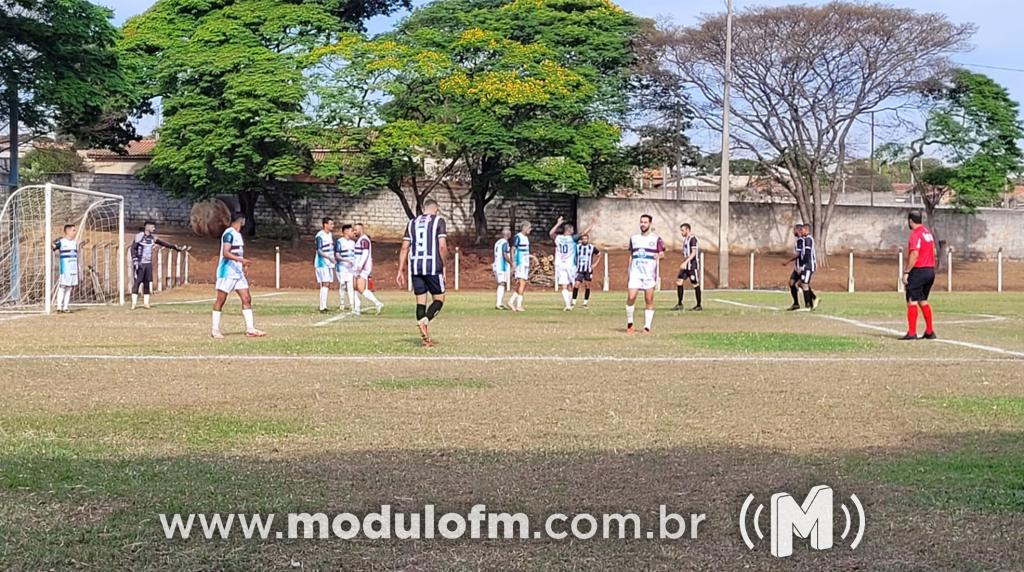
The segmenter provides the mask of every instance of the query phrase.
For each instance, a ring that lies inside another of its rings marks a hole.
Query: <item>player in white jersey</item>
[[[336,263],[334,249],[334,240],[333,236],[334,222],[331,217],[323,217],[322,222],[322,230],[315,235],[315,275],[320,287],[319,310],[322,314],[328,311],[328,299],[330,287],[335,282],[335,269]]]
[[[513,239],[513,245],[512,259],[516,284],[516,290],[509,299],[509,309],[515,312],[524,312],[523,303],[526,286],[529,279],[530,264],[536,257],[531,254],[529,237],[532,227],[531,222],[526,222],[521,225],[521,230]]]
[[[512,265],[511,249],[509,240],[511,237],[511,230],[508,228],[504,228],[500,238],[495,242],[493,250],[493,259],[492,268],[497,287],[496,292],[496,309],[505,310],[504,298],[506,286],[509,282],[509,275]]]
[[[631,254],[631,260],[628,270],[628,292],[626,312],[627,322],[627,333],[631,335],[634,331],[634,315],[636,299],[639,291],[644,291],[645,310],[644,333],[650,333],[654,315],[654,298],[658,277],[658,267],[660,260],[664,255],[665,247],[663,239],[651,230],[652,220],[651,215],[645,214],[640,217],[640,233],[634,235],[630,238],[629,247]]]
[[[336,265],[335,269],[340,291],[340,309],[344,310],[347,302],[349,307],[354,307],[354,297],[355,237],[353,225],[344,223],[341,228],[341,236],[336,241],[334,245]]]
[[[379,315],[385,305],[376,298],[369,285],[373,267],[372,246],[369,236],[365,234],[364,224],[356,223],[354,229],[356,239],[354,272],[355,280],[355,289],[358,295],[353,296],[353,314],[359,315],[361,311],[361,304],[360,295],[365,298],[375,306],[375,313]]]
[[[564,223],[564,218],[559,216],[555,224],[549,232],[549,236],[555,243],[554,265],[556,286],[560,287],[564,305],[564,311],[571,311],[573,307],[571,288],[575,281],[577,270],[577,244],[579,240],[579,235],[575,234],[575,227],[570,223]],[[597,222],[595,217],[582,234],[589,234]],[[562,226],[562,233],[558,233],[558,228]]]
[[[72,224],[66,224],[64,228],[64,236],[54,242],[52,249],[58,256],[59,277],[57,295],[57,313],[71,313],[69,306],[72,289],[79,284],[79,248],[85,246],[89,241],[85,240],[80,243],[77,239],[77,227]]]
[[[217,269],[216,292],[216,299],[213,306],[211,336],[215,339],[224,339],[220,329],[222,309],[230,292],[237,292],[243,307],[242,311],[246,325],[246,336],[254,338],[268,335],[255,328],[251,297],[246,275],[250,261],[244,258],[244,241],[240,232],[246,221],[244,213],[233,213],[231,225],[222,233],[220,255]]]

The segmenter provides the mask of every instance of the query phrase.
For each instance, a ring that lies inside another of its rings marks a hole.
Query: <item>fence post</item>
[[[754,292],[755,288],[754,279],[755,273],[754,267],[755,265],[755,252],[751,251],[749,255],[749,290]]]
[[[454,290],[458,291],[460,288],[460,248],[456,247],[455,251],[454,264]]]
[[[163,248],[154,248],[156,256],[156,285],[155,292],[162,292],[163,288]],[[152,282],[151,284],[151,290],[153,290]]]
[[[947,248],[947,291],[952,293],[953,287],[953,270],[952,266],[953,254],[953,247],[951,246]]]
[[[999,247],[997,254],[997,292],[1003,292],[1003,248]]]
[[[189,267],[190,251],[187,250],[185,253],[184,270],[184,284],[188,285],[189,281]]]
[[[855,293],[854,263],[854,254],[852,250],[849,254],[848,275],[848,293]]]
[[[603,258],[603,285],[602,290],[606,292],[610,290],[609,277],[609,272],[608,261],[610,256],[608,252],[606,252]]]
[[[169,249],[167,251],[167,262],[166,273],[167,289],[173,288],[173,271],[172,266],[174,251]]]
[[[702,290],[704,290],[705,278],[705,256],[702,251],[699,255],[699,284]]]
[[[407,263],[408,268],[407,269],[407,287],[408,291],[413,292],[412,277],[412,270],[411,266],[412,266],[411,260],[408,260]],[[411,253],[409,254],[410,258],[411,258]]]
[[[898,273],[897,288],[897,292],[904,292],[903,276],[904,272],[904,261],[903,256],[904,252],[902,246],[899,249]]]
[[[662,281],[660,261],[657,261],[656,274],[656,280],[657,278],[656,287],[656,292],[660,292],[662,289]]]
[[[280,247],[276,245],[275,250],[275,289],[280,289],[281,285],[281,268],[280,251]]]
[[[174,284],[177,288],[181,283],[181,274],[182,254],[180,250],[176,250],[174,256],[175,254],[175,261]]]

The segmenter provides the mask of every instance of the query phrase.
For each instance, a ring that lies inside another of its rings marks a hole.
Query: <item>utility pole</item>
[[[719,275],[718,288],[729,288],[729,244],[728,235],[729,231],[730,191],[730,136],[729,132],[730,116],[730,96],[732,45],[732,29],[733,7],[732,0],[726,0],[727,9],[726,32],[726,44],[723,89],[723,102],[722,141],[720,177],[720,215],[719,238]]]
[[[875,160],[875,112],[871,111],[870,140],[870,177],[869,181],[870,202],[870,206],[874,207],[874,191],[875,171],[876,167]]]

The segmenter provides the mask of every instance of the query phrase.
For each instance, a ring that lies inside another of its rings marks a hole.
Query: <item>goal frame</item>
[[[53,242],[53,206],[52,199],[54,190],[67,192],[115,201],[118,208],[118,240],[116,250],[118,294],[118,305],[125,305],[125,211],[124,196],[50,183],[40,185],[29,185],[18,188],[7,197],[0,211],[0,221],[2,221],[14,199],[23,192],[44,190],[44,238],[43,251],[48,253]],[[44,257],[44,283],[43,314],[50,315],[52,311],[54,283],[53,270],[53,256],[49,254]],[[83,225],[90,212],[99,203],[92,203],[83,214],[79,226]]]

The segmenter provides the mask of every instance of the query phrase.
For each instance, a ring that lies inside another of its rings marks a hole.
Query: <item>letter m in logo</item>
[[[822,550],[830,549],[833,544],[833,491],[829,486],[820,485],[812,488],[801,505],[790,495],[786,493],[773,494],[771,498],[771,554],[776,557],[789,557],[793,551],[793,535],[810,540],[810,544],[813,549]]]

